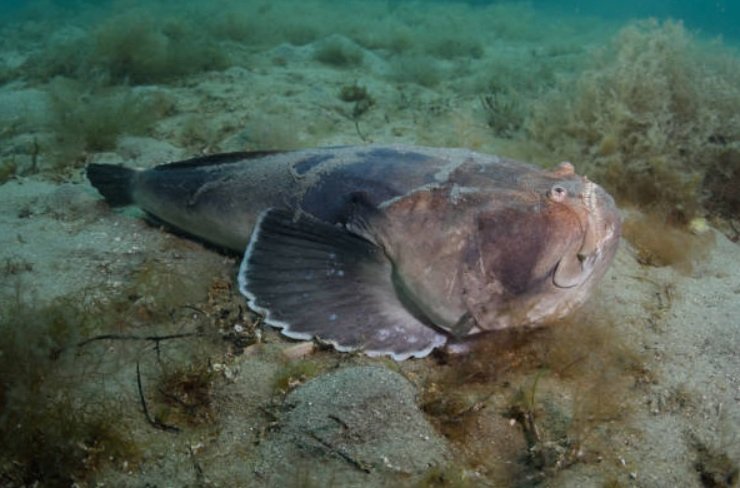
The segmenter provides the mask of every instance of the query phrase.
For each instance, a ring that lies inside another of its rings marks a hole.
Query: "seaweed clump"
[[[655,215],[645,215],[634,212],[625,219],[622,231],[624,236],[635,248],[637,260],[643,265],[657,267],[670,266],[688,275],[692,270],[696,262],[706,258],[714,243],[714,234],[707,232],[700,234],[693,234],[683,229],[671,226]]]
[[[221,51],[208,39],[193,34],[200,30],[183,18],[173,16],[156,22],[149,13],[140,10],[113,17],[102,25],[94,35],[95,47],[92,60],[93,64],[105,68],[113,80],[135,83],[148,83],[166,81],[182,76],[213,69],[221,69],[227,65],[227,61]]]
[[[362,49],[350,40],[338,35],[333,35],[323,40],[317,44],[313,57],[318,61],[325,64],[341,68],[356,67],[362,64],[364,57]]]
[[[317,376],[322,372],[323,368],[319,360],[315,358],[306,358],[293,361],[287,359],[283,360],[283,364],[276,374],[274,381],[274,389],[277,394],[286,394],[300,385]]]
[[[740,176],[740,120],[736,115],[740,109],[740,89],[736,81],[740,76],[740,63],[735,55],[717,45],[706,47],[687,31],[680,22],[644,21],[628,26],[619,33],[612,46],[575,80],[565,80],[552,90],[544,102],[535,107],[527,123],[530,136],[559,157],[575,161],[582,165],[581,170],[601,182],[623,203],[630,203],[663,216],[672,224],[684,225],[701,213],[706,205],[728,217],[738,206],[738,190],[730,187]]]
[[[393,58],[391,64],[390,77],[396,81],[402,83],[413,83],[428,88],[434,87],[440,83],[444,76],[444,71],[440,66],[436,59],[427,55],[416,53],[404,53]]]
[[[0,476],[3,486],[70,486],[88,479],[105,464],[123,468],[130,467],[139,461],[139,450],[121,425],[118,402],[108,401],[87,388],[89,378],[75,371],[75,346],[80,338],[97,326],[97,314],[72,300],[61,300],[41,307],[33,306],[18,292],[0,307],[0,416]]]
[[[339,93],[339,97],[343,102],[354,103],[352,111],[352,118],[356,120],[357,119],[371,108],[375,103],[375,101],[364,86],[354,83],[354,84],[342,86]]]
[[[419,481],[409,486],[415,488],[469,488],[475,486],[475,478],[469,474],[460,466],[452,464],[445,466],[436,466],[429,469]]]
[[[530,331],[502,331],[476,344],[473,352],[461,358],[455,357],[445,358],[448,364],[439,368],[426,385],[421,406],[442,432],[463,454],[468,468],[503,486],[532,486],[554,479],[563,471],[577,464],[593,464],[608,456],[613,448],[613,438],[626,428],[632,408],[630,390],[651,379],[640,358],[616,333],[610,318],[583,311],[564,323]]]
[[[8,160],[0,163],[0,185],[1,185],[13,178],[16,174],[18,169],[17,164],[13,160]]]
[[[510,138],[519,132],[524,121],[525,112],[521,98],[515,90],[509,88],[505,89],[498,89],[493,85],[490,92],[480,97],[481,104],[485,111],[486,121],[487,125],[494,131],[494,133],[506,138]]]
[[[214,406],[213,389],[216,373],[207,361],[197,359],[194,363],[167,371],[159,378],[158,393],[158,411],[156,415],[157,420],[165,425],[188,426],[193,427],[210,423],[215,419],[216,413]]]
[[[55,135],[55,153],[54,158],[61,165],[69,165],[71,161],[83,161],[86,153],[113,149],[119,137],[125,134],[132,135],[145,134],[170,106],[166,97],[157,92],[137,93],[125,87],[101,87],[87,86],[72,79],[57,77],[48,85],[51,104],[51,117],[49,124]]]
[[[200,30],[184,17],[135,9],[128,12],[110,16],[94,29],[74,29],[52,38],[47,48],[31,58],[23,68],[34,77],[46,80],[59,76],[71,77],[80,80],[101,80],[109,84],[141,84],[167,82],[194,73],[227,67],[228,61],[212,40],[198,34]]]

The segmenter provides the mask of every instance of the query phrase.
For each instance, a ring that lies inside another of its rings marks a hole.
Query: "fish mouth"
[[[565,289],[577,287],[587,281],[604,257],[608,259],[615,247],[614,242],[618,240],[620,224],[620,219],[611,197],[598,185],[584,177],[584,188],[580,195],[586,209],[588,217],[586,221],[583,237],[580,247],[576,253],[563,256],[554,269],[552,282],[556,287]]]
[[[562,289],[574,288],[580,285],[590,277],[594,269],[600,253],[597,251],[587,255],[579,252],[573,256],[564,256],[556,265],[552,277],[552,281],[555,286]]]

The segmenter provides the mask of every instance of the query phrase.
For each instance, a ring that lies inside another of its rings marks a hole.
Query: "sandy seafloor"
[[[322,39],[299,46],[281,42],[264,48],[247,48],[237,42],[223,42],[220,48],[249,63],[185,74],[173,80],[143,84],[136,89],[162,93],[171,105],[153,125],[135,135],[121,133],[108,150],[86,150],[70,168],[51,172],[54,137],[46,81],[19,75],[0,86],[3,161],[15,156],[19,169],[0,186],[0,271],[4,326],[23,327],[10,316],[35,317],[18,339],[4,342],[2,356],[13,357],[12,346],[23,350],[20,361],[2,373],[5,438],[40,440],[30,457],[19,441],[0,469],[0,486],[211,486],[589,486],[688,487],[736,485],[740,443],[740,246],[713,228],[709,251],[681,269],[643,265],[631,243],[623,241],[612,267],[584,311],[562,327],[572,332],[535,334],[528,342],[512,344],[512,354],[483,348],[471,358],[428,358],[400,363],[324,350],[308,350],[268,329],[255,336],[253,317],[232,285],[239,261],[146,223],[136,211],[112,211],[83,178],[81,168],[88,162],[107,162],[142,167],[218,151],[346,144],[393,143],[457,146],[555,164],[523,136],[505,138],[490,128],[478,95],[449,80],[459,71],[470,78],[497,50],[514,60],[537,48],[537,40],[513,38],[485,47],[476,60],[441,59],[440,81],[426,86],[388,74],[393,68],[384,51],[351,44],[364,60],[336,65],[317,60],[314,53]],[[608,42],[621,25],[563,19],[581,54]],[[65,319],[61,353],[50,356],[50,346],[36,336],[53,333],[41,312],[53,303],[86,317]],[[113,427],[126,447],[117,450],[105,437],[64,431],[54,424],[97,416]],[[353,116],[354,104],[338,98],[343,86],[364,86],[375,101],[366,112]],[[87,338],[103,334],[147,336],[195,332],[201,336],[161,341],[108,339],[78,346]],[[19,66],[34,53],[6,38],[0,54],[7,67]],[[137,363],[151,415],[179,432],[166,431],[147,422],[137,386]],[[200,386],[173,386],[162,379],[178,375],[203,375]],[[23,384],[23,361],[40,363],[36,384]],[[44,449],[72,452],[25,470],[22,466],[45,456]],[[49,23],[50,35],[67,36],[73,27]],[[460,26],[469,12],[462,8],[453,12]],[[539,437],[533,441],[526,420],[533,419]],[[6,31],[27,37],[36,26]],[[41,140],[41,152],[27,150],[30,140]]]

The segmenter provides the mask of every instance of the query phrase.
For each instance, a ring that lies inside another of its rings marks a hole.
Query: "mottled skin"
[[[616,249],[619,233],[620,220],[612,200],[600,187],[574,174],[573,167],[567,162],[550,173],[526,166],[508,167],[502,173],[497,170],[513,163],[503,160],[497,165],[468,161],[451,173],[445,183],[438,187],[414,192],[386,206],[383,210],[382,241],[405,286],[435,323],[459,337],[482,331],[536,323],[563,317],[586,299],[593,285],[601,278]]]
[[[381,249],[392,269],[394,293],[413,310],[418,322],[456,339],[489,330],[541,323],[564,316],[583,302],[606,270],[616,250],[620,231],[620,217],[611,197],[597,185],[576,174],[568,162],[548,171],[507,159],[456,149],[442,149],[402,146],[329,148],[270,154],[235,153],[171,164],[134,174],[129,189],[132,201],[156,218],[215,245],[242,252],[246,248],[260,213],[268,208],[286,208],[298,217],[306,214],[360,236]],[[422,356],[445,341],[439,336],[423,350],[373,345],[371,338],[333,338],[332,332],[316,326],[296,327],[286,320],[272,320],[288,334],[297,337],[321,336],[341,350],[358,348],[403,359],[411,355]],[[279,307],[280,299],[261,301],[246,289],[252,307],[269,315],[271,307]],[[408,330],[396,327],[399,340],[417,341]],[[88,174],[104,195],[104,185],[97,183],[94,168]],[[362,276],[355,281],[363,288]],[[367,287],[375,286],[369,277]]]
[[[269,153],[231,153],[164,165],[137,173],[133,185],[133,202],[158,219],[213,244],[240,252],[246,248],[256,219],[266,207],[297,208],[324,221],[335,223],[346,217],[346,205],[354,193],[363,192],[372,204],[378,204],[435,180],[434,175],[443,167],[452,163],[448,159],[438,157],[433,149],[423,148],[399,152],[388,148],[341,147]]]

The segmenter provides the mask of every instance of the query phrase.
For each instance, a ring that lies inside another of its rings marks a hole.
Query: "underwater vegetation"
[[[16,175],[18,168],[17,164],[11,159],[10,159],[0,164],[0,184],[4,183]]]
[[[113,150],[120,135],[132,135],[141,135],[146,133],[153,125],[171,106],[166,97],[158,91],[136,92],[124,87],[92,87],[71,79],[57,77],[51,81],[48,88],[51,104],[51,119],[48,126],[54,133],[54,147],[49,149],[60,166],[75,166],[87,153]]]
[[[444,467],[436,466],[432,468],[417,482],[409,486],[409,488],[471,488],[476,486],[475,479],[468,474],[461,466],[452,464]]]
[[[174,368],[168,365],[159,378],[156,390],[156,403],[151,407],[154,411],[153,416],[160,424],[177,427],[193,427],[214,422],[216,418],[214,395],[213,390],[218,374],[210,365],[207,358],[192,358],[187,363]]]
[[[312,357],[295,360],[285,359],[281,368],[277,371],[274,381],[274,388],[277,394],[285,394],[292,390],[301,384],[317,376],[325,370],[325,366],[320,362],[320,358]]]
[[[171,80],[181,76],[211,69],[220,69],[226,66],[226,59],[214,43],[198,34],[199,30],[188,17],[172,17],[156,20],[152,18],[150,13],[142,10],[123,14],[112,18],[98,29],[95,34],[95,46],[92,61],[93,66],[101,67],[108,72],[112,80],[133,83],[149,83]]]
[[[139,450],[119,422],[121,408],[117,399],[101,397],[87,388],[90,378],[75,372],[76,352],[74,346],[82,337],[99,327],[99,319],[94,306],[81,305],[78,301],[62,299],[45,306],[36,307],[20,291],[3,301],[0,310],[0,442],[4,446],[0,453],[0,482],[5,486],[26,486],[38,483],[44,486],[69,486],[88,477],[103,465],[131,466],[139,459]]]
[[[506,37],[522,40],[540,39],[549,28],[547,23],[534,27],[532,8],[513,5],[497,5],[479,9],[473,17],[466,7],[445,6],[422,11],[412,6],[388,5],[384,2],[365,2],[332,5],[337,15],[326,15],[326,7],[322,1],[286,1],[275,3],[250,3],[229,0],[206,5],[201,2],[183,2],[175,8],[165,2],[127,2],[100,9],[91,9],[85,16],[59,7],[52,12],[27,6],[26,21],[19,30],[25,41],[32,41],[62,17],[67,21],[65,27],[56,31],[18,70],[9,69],[6,77],[20,74],[44,81],[60,75],[81,80],[101,79],[110,84],[170,83],[187,75],[249,62],[242,48],[269,49],[282,43],[303,46],[316,41],[315,59],[328,65],[341,68],[356,67],[363,63],[363,48],[398,55],[406,54],[426,60],[480,59],[484,56],[486,42]]]
[[[227,60],[211,39],[204,36],[189,17],[175,14],[171,11],[157,14],[148,9],[138,8],[111,15],[89,30],[79,29],[69,30],[53,38],[48,46],[29,58],[23,70],[30,75],[43,80],[49,80],[57,76],[62,76],[82,80],[101,80],[109,84],[139,84],[168,82],[186,75],[212,69],[221,69],[227,66]]]
[[[197,302],[208,292],[210,283],[195,279],[164,260],[151,257],[145,259],[132,270],[128,285],[128,298],[136,307],[138,317],[144,322],[162,321],[171,318],[174,313],[187,313],[189,304]]]
[[[1,270],[5,280],[19,280],[15,287],[4,288],[0,303],[0,444],[0,486],[70,486],[76,483],[92,483],[100,473],[114,471],[130,473],[149,452],[149,442],[162,440],[158,436],[196,429],[217,429],[219,420],[215,406],[218,388],[226,374],[213,363],[222,363],[227,350],[236,355],[255,341],[254,326],[244,314],[243,301],[221,277],[210,283],[183,278],[170,266],[155,259],[146,259],[133,269],[125,287],[100,295],[99,290],[84,289],[47,303],[39,303],[21,279],[33,266],[19,259],[7,259]]]
[[[43,173],[68,177],[70,172],[85,164],[93,153],[115,150],[120,137],[126,135],[146,135],[161,118],[172,114],[174,105],[170,96],[155,88],[134,88],[119,86],[107,86],[92,82],[84,83],[70,78],[56,77],[44,86],[45,92],[38,91],[40,100],[45,108],[43,116],[27,134],[11,135],[0,163],[0,184],[14,177]]]
[[[714,235],[710,232],[699,232],[693,233],[681,228],[667,224],[662,217],[654,214],[643,214],[632,211],[626,218],[623,224],[622,231],[623,236],[635,247],[637,261],[644,265],[658,267],[671,266],[685,274],[689,274],[697,262],[707,258],[714,244]]]
[[[492,89],[491,92],[481,96],[481,104],[485,110],[486,114],[486,124],[497,134],[504,137],[510,137],[516,134],[522,127],[526,115],[521,98],[514,89]]]
[[[414,83],[427,88],[432,88],[439,84],[445,77],[445,73],[439,62],[434,58],[428,55],[421,53],[409,53],[396,56],[391,60],[391,78],[395,81],[403,83]]]
[[[740,104],[740,63],[736,54],[717,45],[707,46],[698,40],[679,22],[644,21],[629,25],[618,34],[610,47],[597,56],[593,64],[574,79],[565,80],[549,94],[544,102],[535,106],[527,124],[529,136],[560,157],[578,162],[579,169],[608,188],[622,204],[632,204],[663,217],[667,223],[684,225],[709,209],[726,217],[736,217],[738,206],[738,161],[740,153],[740,119],[737,115]]]
[[[375,101],[368,91],[366,87],[360,85],[355,82],[355,83],[342,86],[339,93],[339,99],[344,102],[353,103],[351,117],[354,121],[358,119],[371,108],[375,105]]]
[[[320,41],[317,45],[314,54],[314,59],[322,63],[342,68],[356,67],[362,64],[363,58],[363,51],[356,45],[349,40],[340,36],[334,35]]]
[[[612,436],[628,429],[634,389],[650,380],[650,373],[645,369],[642,358],[618,336],[610,318],[593,312],[583,312],[566,322],[542,329],[526,331],[503,331],[491,340],[482,342],[468,357],[449,357],[429,379],[424,389],[421,406],[461,455],[462,468],[475,471],[503,486],[533,486],[555,479],[560,472],[578,464],[597,463],[613,449]]]

